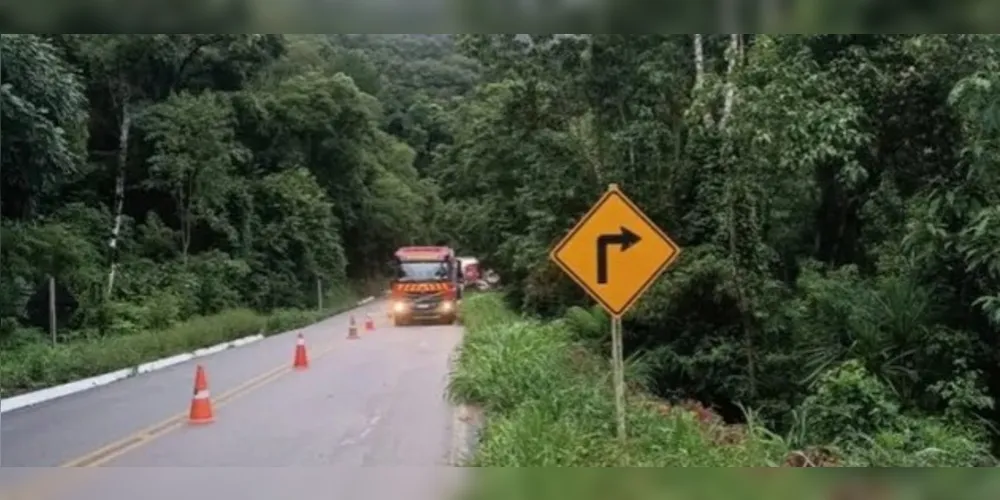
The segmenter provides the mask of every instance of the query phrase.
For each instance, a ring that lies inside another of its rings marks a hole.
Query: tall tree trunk
[[[704,44],[703,36],[700,34],[694,34],[694,39],[693,41],[694,49],[695,78],[694,91],[695,94],[703,88],[705,80],[705,71]],[[706,111],[703,116],[703,122],[706,127],[711,127],[713,123],[712,115],[710,111]]]
[[[191,201],[193,194],[191,176],[194,174],[189,174],[188,178],[182,182],[187,186],[178,188],[177,199],[179,210],[179,216],[181,228],[180,235],[181,237],[182,261],[186,266],[191,238],[191,232],[192,216]]]
[[[725,89],[724,103],[722,116],[720,120],[720,129],[725,127],[731,115],[735,97],[735,84],[732,80],[736,66],[740,51],[740,34],[732,34],[730,37],[730,43],[727,52],[727,75]]]
[[[698,89],[704,84],[704,74],[705,70],[704,63],[704,58],[703,39],[701,34],[694,34],[694,52],[695,74],[695,88]]]
[[[604,167],[603,130],[599,111],[592,100],[588,100],[588,107],[592,120],[590,130],[593,140],[595,161],[593,163],[595,177],[599,186],[604,186],[604,177],[605,171]],[[594,70],[594,35],[592,34],[587,36],[586,60],[588,73],[593,76]]]
[[[740,177],[739,173],[730,171],[730,181],[727,185],[725,193],[728,224],[728,235],[731,270],[737,302],[746,342],[746,355],[750,397],[755,399],[757,392],[755,342],[755,324],[752,318],[751,306],[743,273],[738,261],[741,244],[740,240],[741,234],[736,223],[738,211],[737,207],[738,197],[734,184]],[[719,131],[724,142],[722,155],[724,161],[730,161],[734,157],[733,144],[727,134],[726,128],[732,115],[736,94],[736,86],[733,80],[736,67],[741,58],[741,34],[731,34],[729,46],[725,54],[727,65],[723,110],[719,122]]]
[[[111,262],[108,277],[105,297],[110,299],[112,295],[118,263],[118,241],[122,225],[125,181],[127,166],[129,136],[132,118],[127,97],[122,101],[119,134],[119,147],[117,157],[117,168],[114,205],[115,209],[114,219],[109,246],[111,250]]]

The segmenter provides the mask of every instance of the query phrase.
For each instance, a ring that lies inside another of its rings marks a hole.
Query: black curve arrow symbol
[[[626,251],[641,240],[639,236],[625,227],[620,225],[620,233],[614,234],[603,234],[597,237],[596,243],[597,257],[597,284],[607,284],[608,278],[607,247],[611,245],[619,245],[622,252]]]

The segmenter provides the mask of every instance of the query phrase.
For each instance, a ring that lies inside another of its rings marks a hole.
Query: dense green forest
[[[170,331],[183,322],[249,310],[262,315],[317,307],[317,279],[327,290],[349,290],[378,278],[395,245],[444,240],[480,257],[503,276],[510,304],[525,313],[591,324],[594,348],[607,350],[605,324],[581,291],[545,257],[548,250],[612,181],[617,183],[685,249],[680,259],[625,318],[625,354],[635,356],[649,390],[666,400],[697,399],[734,423],[752,414],[797,444],[863,448],[875,442],[904,454],[946,449],[957,465],[985,464],[1000,415],[993,403],[1000,389],[1000,38],[994,36],[502,35],[15,35],[2,37],[2,259],[0,343],[22,378],[46,371],[48,276],[59,284],[60,344]]]
[[[2,280],[0,292],[3,387],[6,394],[108,369],[123,362],[222,339],[198,339],[199,320],[234,324],[222,338],[257,332],[258,315],[284,315],[336,306],[378,279],[395,246],[434,239],[441,206],[437,185],[425,173],[434,145],[444,140],[444,119],[453,98],[473,88],[478,64],[457,55],[448,36],[375,38],[263,35],[5,35],[2,39]],[[133,332],[165,331],[122,349],[130,355],[101,353]],[[48,278],[56,284],[57,331],[50,335]],[[52,335],[61,346],[50,349]]]

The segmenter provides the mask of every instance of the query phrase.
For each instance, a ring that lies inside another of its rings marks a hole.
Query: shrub
[[[316,321],[322,317],[321,312],[315,311],[308,311],[296,309],[279,309],[271,312],[266,321],[265,334],[272,334],[279,333],[303,327]]]
[[[627,415],[630,432],[627,446],[623,447],[616,437],[614,398],[607,363],[573,341],[590,330],[580,330],[578,325],[590,323],[583,315],[591,316],[592,312],[570,310],[566,321],[543,323],[519,318],[508,310],[497,294],[484,294],[468,299],[465,310],[467,331],[449,387],[453,399],[483,405],[488,421],[471,465],[498,467],[555,466],[698,466],[767,465],[779,462],[787,450],[781,441],[751,429],[732,442],[714,442],[717,433],[709,432],[690,411],[662,414],[647,396],[635,393],[630,395]]]
[[[845,466],[957,467],[983,466],[997,463],[990,454],[985,433],[967,422],[906,413],[886,384],[867,371],[858,361],[850,360],[825,372],[820,376],[812,395],[806,398],[800,409],[805,418],[804,439],[809,444],[830,444],[839,447]]]
[[[760,425],[754,412],[747,411],[747,425],[727,425],[715,414],[697,404],[669,405],[648,395],[640,382],[648,370],[641,358],[626,365],[628,441],[624,446],[617,440],[612,388],[607,363],[584,346],[600,336],[600,314],[580,308],[569,308],[564,319],[546,323],[524,319],[509,311],[497,294],[485,294],[467,299],[465,323],[469,326],[449,386],[452,399],[483,406],[487,419],[472,465],[496,467],[562,466],[737,467],[795,465],[802,456],[822,465],[873,466],[980,466],[993,464],[982,431],[966,423],[906,414],[887,384],[867,371],[859,361],[849,360],[821,374],[811,394],[799,408],[799,433],[783,440]],[[800,446],[802,451],[790,452],[791,445]],[[956,384],[949,393],[960,392]]]
[[[501,412],[510,411],[526,400],[541,397],[556,397],[571,381],[552,375],[568,372],[569,354],[568,333],[563,329],[543,328],[538,323],[520,322],[470,329],[460,351],[457,368],[451,379],[450,391],[460,399],[481,404],[494,411]]]

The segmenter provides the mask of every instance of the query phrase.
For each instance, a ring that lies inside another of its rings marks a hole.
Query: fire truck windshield
[[[397,278],[401,281],[416,281],[439,280],[446,280],[449,276],[449,270],[446,262],[438,261],[403,261],[398,263],[397,270]]]

